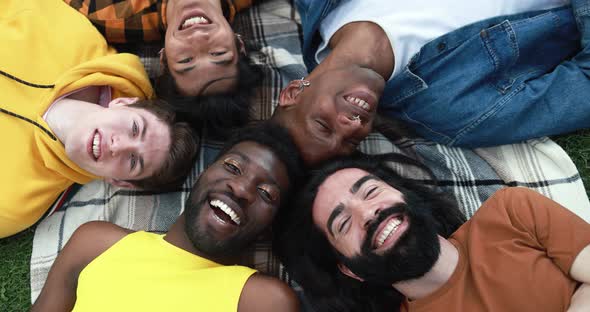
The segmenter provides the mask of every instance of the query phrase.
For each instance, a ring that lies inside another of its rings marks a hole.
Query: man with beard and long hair
[[[167,233],[162,235],[141,231],[135,232],[107,222],[93,222],[82,225],[73,235],[53,264],[41,293],[31,311],[298,311],[298,301],[292,290],[285,284],[277,279],[259,274],[253,269],[236,265],[239,254],[269,226],[280,207],[289,201],[291,188],[299,181],[302,165],[296,148],[286,129],[268,123],[242,130],[230,139],[215,161],[201,174],[186,202],[185,211]]]
[[[301,284],[308,298],[317,311],[537,311],[578,311],[590,305],[590,225],[552,200],[526,188],[506,188],[497,192],[485,202],[469,221],[464,222],[464,217],[456,205],[435,189],[422,186],[397,174],[387,163],[393,161],[416,165],[401,155],[390,154],[378,156],[359,155],[329,163],[313,173],[293,204],[298,209],[286,209],[280,214],[274,246],[294,279]]]

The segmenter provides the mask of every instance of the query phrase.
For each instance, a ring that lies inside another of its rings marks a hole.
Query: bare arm
[[[129,233],[129,231],[107,222],[91,222],[83,225],[78,228],[60,253],[52,266],[45,284],[41,293],[31,309],[32,312],[43,311],[72,311],[76,300],[76,291],[78,278],[80,273],[84,267],[120,239]]]
[[[283,282],[275,278],[256,273],[250,277],[246,283],[240,297],[238,307],[238,312],[257,312],[292,311],[294,312],[299,311],[299,301],[293,290]]]
[[[568,312],[581,311],[587,311],[590,306],[590,245],[588,245],[577,255],[570,270],[570,275],[573,279],[582,283],[572,297],[572,298]]]

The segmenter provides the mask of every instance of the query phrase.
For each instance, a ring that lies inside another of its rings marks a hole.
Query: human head
[[[245,128],[236,133],[227,143],[217,159],[203,172],[193,187],[185,206],[186,233],[197,249],[211,257],[222,257],[234,255],[241,251],[265,229],[270,225],[277,211],[290,200],[291,190],[302,174],[302,166],[297,150],[288,132],[280,126],[268,123]]]
[[[385,81],[380,75],[371,69],[355,66],[348,66],[335,69],[326,70],[309,76],[307,82],[297,80],[293,81],[281,92],[279,104],[273,115],[272,120],[288,128],[298,146],[307,165],[314,165],[329,158],[351,154],[371,130],[380,96],[384,89]]]
[[[324,302],[329,298],[336,298],[350,305],[375,303],[375,301],[388,302],[382,298],[400,297],[394,290],[381,279],[375,277],[386,276],[387,272],[377,272],[385,270],[382,261],[368,261],[371,265],[380,266],[369,269],[368,272],[354,272],[350,260],[356,255],[366,256],[362,252],[363,239],[354,238],[357,245],[344,247],[329,237],[325,217],[318,223],[318,213],[323,209],[334,210],[333,204],[342,200],[343,213],[332,219],[332,232],[339,232],[341,228],[349,233],[366,233],[367,229],[377,226],[381,231],[394,214],[379,220],[378,215],[391,207],[403,207],[404,219],[398,230],[409,229],[419,215],[422,224],[415,224],[421,227],[426,223],[430,229],[424,228],[416,230],[418,233],[429,232],[427,240],[437,236],[447,237],[463,223],[465,218],[457,207],[442,194],[399,175],[390,167],[391,163],[397,163],[424,168],[420,163],[399,154],[387,154],[379,156],[358,155],[337,159],[312,172],[308,181],[295,198],[292,208],[283,210],[278,217],[273,247],[295,280],[299,282],[314,301]],[[387,250],[372,251],[377,256],[388,255],[387,251],[403,240],[390,240],[399,237],[394,231],[393,236],[385,240],[382,246]],[[351,204],[366,209],[365,222],[361,222],[358,214],[352,216],[349,211]],[[414,234],[407,231],[408,237],[404,245],[419,245]],[[362,177],[365,181],[353,196],[350,191],[351,187]],[[431,250],[430,255],[438,256],[438,246],[421,246]],[[404,254],[410,249],[403,248],[400,253]],[[356,278],[360,277],[367,282],[362,283]],[[326,186],[332,188],[326,193]],[[328,198],[337,201],[327,202]],[[325,184],[331,181],[332,185]]]
[[[251,119],[251,101],[262,80],[262,71],[260,67],[254,64],[245,51],[238,54],[236,58],[237,78],[231,88],[226,89],[219,93],[213,92],[205,94],[191,95],[183,94],[180,90],[176,80],[164,62],[164,72],[156,81],[156,94],[171,104],[179,114],[183,121],[187,121],[197,129],[206,128],[209,137],[222,140],[227,138],[232,129],[243,126]],[[235,38],[236,44],[243,45],[243,40]],[[166,52],[162,52],[163,61],[167,59]],[[248,44],[249,48],[253,44]]]
[[[138,100],[134,98],[118,98],[111,101],[107,108],[101,108],[77,121],[73,130],[69,133],[64,142],[66,153],[71,160],[83,169],[93,174],[104,178],[107,182],[121,187],[163,191],[172,189],[181,185],[190,170],[198,145],[189,124],[175,122],[175,114],[162,100]]]
[[[167,2],[166,13],[165,53],[161,53],[161,60],[167,72],[174,80],[177,91],[184,96],[193,96],[223,93],[234,89],[238,79],[238,60],[240,54],[245,54],[245,49],[242,41],[237,39],[229,23],[227,14],[230,9],[225,1],[217,0],[171,0]]]

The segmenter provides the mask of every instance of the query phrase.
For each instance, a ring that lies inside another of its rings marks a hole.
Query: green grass
[[[33,230],[30,229],[22,233],[5,239],[0,239],[0,311],[4,312],[21,311],[27,311],[30,307],[30,281],[29,268],[33,237]],[[555,141],[565,149],[574,161],[579,170],[589,195],[588,191],[590,184],[590,130],[584,130],[571,135],[556,137]]]
[[[33,229],[29,229],[18,234],[5,239],[0,239],[0,312],[27,311],[30,307],[30,277],[29,270],[30,258],[32,250],[33,234]]]

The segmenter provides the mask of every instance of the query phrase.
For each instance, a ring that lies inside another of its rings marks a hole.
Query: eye
[[[270,193],[263,187],[258,187],[258,191],[260,195],[266,203],[267,202],[272,202],[273,200],[273,199]]]
[[[132,153],[130,158],[131,172],[135,167],[137,162],[137,158],[135,154]]]
[[[183,59],[177,62],[180,63],[188,63],[192,61],[193,59],[193,57],[190,57]]]
[[[351,217],[350,216],[344,220],[341,224],[338,229],[338,233],[342,233],[343,230],[346,225],[350,220]]]
[[[368,199],[371,195],[371,194],[375,194],[374,193],[378,188],[377,186],[373,186],[369,188],[368,189],[368,190],[366,194],[364,199]]]
[[[330,129],[326,123],[322,120],[315,120],[316,124],[318,125],[318,129],[323,132],[330,132]]]
[[[238,175],[242,174],[241,173],[240,165],[239,164],[236,160],[229,158],[224,160],[224,166],[227,170],[233,174]]]
[[[139,131],[139,129],[138,124],[134,121],[133,120],[132,129],[132,134],[134,137],[138,135]]]
[[[219,56],[223,55],[227,53],[227,51],[222,51],[218,52],[211,52],[210,55],[213,56]]]

